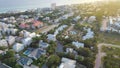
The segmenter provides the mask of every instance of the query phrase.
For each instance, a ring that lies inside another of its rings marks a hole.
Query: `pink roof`
[[[20,27],[24,28],[28,28],[30,26],[28,24],[22,23],[21,22]]]
[[[43,22],[35,20],[33,22],[34,27],[35,26],[43,25]]]

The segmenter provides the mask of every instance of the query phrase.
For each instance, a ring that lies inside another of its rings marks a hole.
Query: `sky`
[[[97,0],[0,0],[0,8],[4,8],[2,7],[6,8],[9,7],[13,7],[17,6],[15,7],[24,6],[36,6],[45,7],[49,7],[51,3],[56,3],[58,5],[68,4],[77,3],[88,2],[99,1]]]

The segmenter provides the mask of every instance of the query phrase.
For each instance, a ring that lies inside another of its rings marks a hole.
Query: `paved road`
[[[58,40],[57,43],[56,52],[63,52],[63,46]]]
[[[102,46],[105,46],[110,47],[108,46],[120,48],[120,45],[116,45],[103,43],[99,43],[101,44],[98,44],[97,48],[98,46],[98,54],[96,55],[95,66],[94,68],[100,68],[101,66],[101,59],[104,55],[105,57],[105,53],[102,52]]]
[[[65,32],[68,36],[68,32],[74,28],[74,25],[72,23],[71,25]]]
[[[53,29],[59,25],[60,24],[54,24],[56,25],[51,25],[43,27],[36,31],[36,32],[41,33],[45,33],[51,30],[52,29]]]
[[[106,31],[108,24],[107,26],[108,19],[103,19],[101,29],[102,31]]]

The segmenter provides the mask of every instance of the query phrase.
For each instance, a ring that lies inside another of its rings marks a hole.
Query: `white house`
[[[74,50],[71,48],[66,48],[66,53],[72,53]]]
[[[24,45],[20,43],[17,43],[13,45],[13,47],[14,51],[18,52],[24,49]]]
[[[25,37],[29,37],[30,32],[26,31],[27,30],[22,30],[20,33],[20,35]]]
[[[52,34],[48,34],[47,37],[48,40],[51,41],[56,41],[56,36]]]
[[[58,68],[75,68],[76,66],[76,62],[77,61],[66,58],[62,58],[61,62],[62,62]]]
[[[29,37],[31,37],[31,38],[36,36],[37,35],[34,31],[33,33],[31,33],[30,32]]]
[[[113,20],[111,16],[110,15],[109,20],[110,24],[113,24]]]
[[[83,35],[83,40],[89,39],[94,37],[94,32],[90,30],[92,29],[90,28],[87,29],[87,33],[84,37]]]
[[[32,38],[31,37],[27,37],[27,38],[22,39],[22,42],[25,47],[30,45],[32,42]]]
[[[73,40],[72,44],[78,48],[83,47],[84,47],[84,43],[81,43],[77,41],[78,42],[74,42]]]
[[[38,68],[40,67],[33,65],[29,65],[31,66],[24,65],[23,68]]]
[[[78,16],[76,17],[72,20],[77,21],[82,18],[79,16]]]
[[[89,23],[91,23],[95,21],[96,21],[96,16],[90,16],[88,20]]]
[[[5,39],[1,39],[3,40],[0,40],[0,46],[3,46],[8,47],[8,44],[6,40]]]
[[[40,40],[39,43],[39,47],[44,48],[46,48],[50,45],[47,43],[43,42],[43,40]]]
[[[13,29],[15,28],[11,29],[11,34],[15,35],[17,33],[18,29]]]
[[[11,45],[15,43],[15,37],[14,36],[10,36],[8,37],[7,38],[8,44]]]

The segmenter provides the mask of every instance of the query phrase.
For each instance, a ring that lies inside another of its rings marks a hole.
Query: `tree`
[[[15,53],[14,51],[10,50],[9,51],[8,50],[4,56],[4,58],[7,58],[14,57]]]
[[[78,62],[82,62],[84,59],[84,57],[82,56],[77,56],[76,59]]]
[[[51,68],[57,68],[58,64],[59,66],[60,60],[59,56],[55,55],[51,55],[48,59],[47,64],[48,67]]]
[[[85,57],[89,57],[93,54],[92,53],[89,48],[79,48],[78,50],[78,54],[83,56]]]
[[[55,50],[55,46],[54,45],[50,45],[49,47],[48,45],[47,52],[47,53],[52,54],[54,54]]]
[[[13,57],[9,57],[11,58],[7,58],[3,60],[3,63],[7,64],[9,66],[14,67],[16,63],[16,59]]]
[[[20,65],[16,63],[14,67],[12,68],[22,68],[22,66],[20,66]]]
[[[33,37],[32,39],[32,43],[29,45],[34,48],[38,48],[39,46],[39,42],[41,38],[36,36],[37,37]]]

